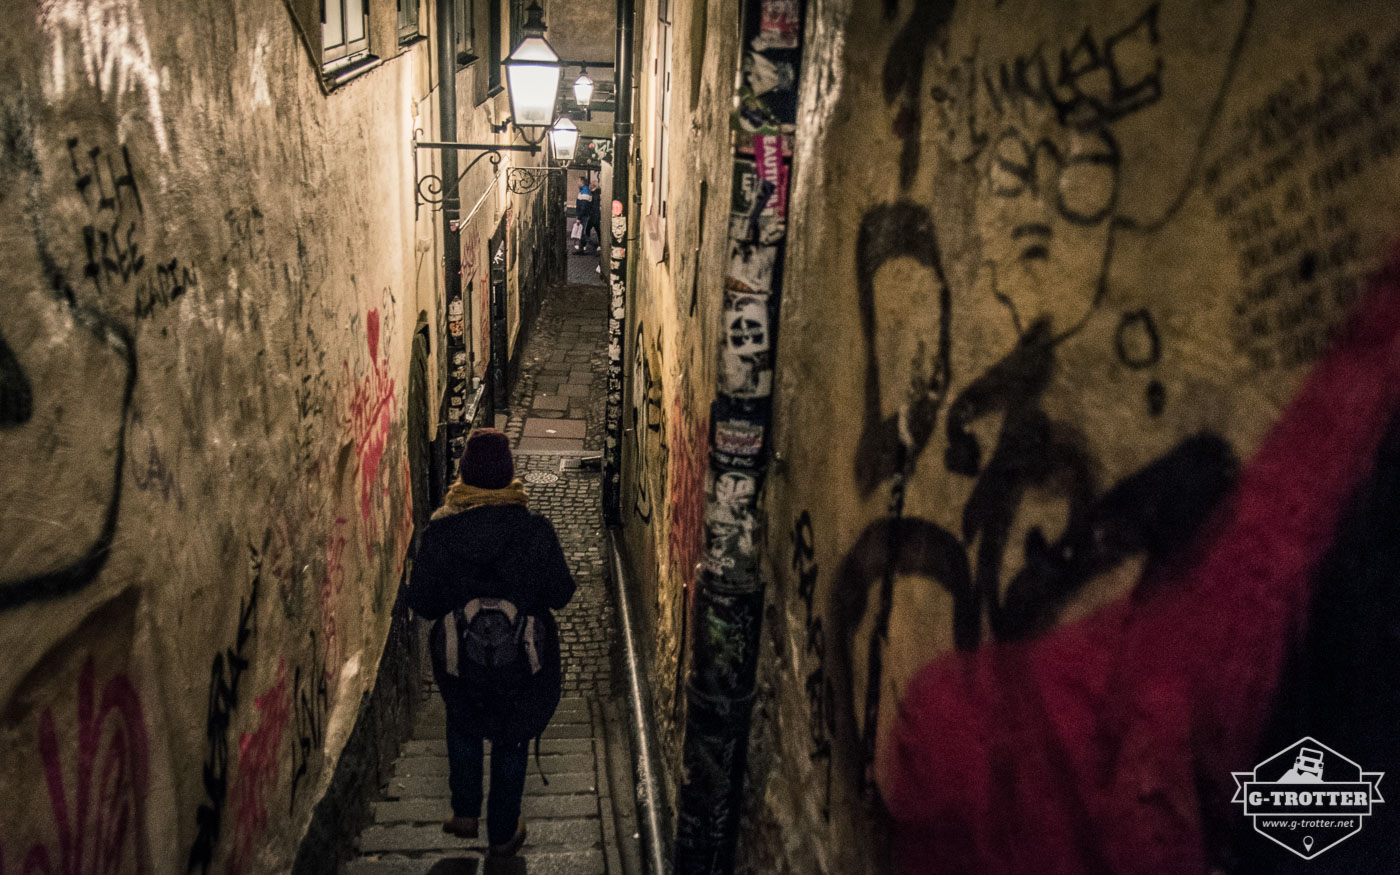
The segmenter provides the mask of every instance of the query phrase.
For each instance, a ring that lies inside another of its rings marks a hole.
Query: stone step
[[[554,739],[584,739],[592,737],[592,727],[590,723],[582,722],[571,723],[565,722],[551,722],[542,735],[542,743]],[[414,726],[413,740],[432,740],[445,738],[446,725],[444,721],[433,723],[421,720]],[[533,741],[530,746],[533,752]]]
[[[580,772],[553,774],[548,776],[549,784],[545,785],[537,771],[532,767],[526,778],[525,794],[552,795],[595,792],[596,774],[591,770]],[[422,798],[426,799],[447,798],[450,794],[445,776],[413,776],[391,779],[386,790],[387,795],[396,799]]]
[[[593,751],[593,740],[589,738],[558,738],[556,739],[542,739],[540,748],[542,755],[580,753],[588,753]],[[435,756],[446,757],[446,738],[439,738],[413,740],[403,743],[402,757]],[[532,741],[530,746],[532,758],[534,747]]]
[[[528,843],[519,856],[511,858],[486,859],[479,853],[462,853],[409,858],[389,855],[350,861],[345,868],[345,875],[454,875],[561,875],[607,875],[603,852],[599,849],[562,852],[554,851],[532,852]]]
[[[592,753],[547,754],[542,751],[537,764],[532,750],[529,763],[530,770],[542,769],[547,776],[557,773],[585,772],[595,768],[596,762]],[[396,762],[393,778],[409,778],[429,776],[439,777],[445,780],[449,772],[449,759],[445,756],[424,756],[402,757]],[[489,773],[490,753],[484,757],[485,770]]]
[[[432,799],[418,799],[378,802],[373,805],[375,821],[379,825],[402,824],[434,824],[436,829],[451,813],[447,797]],[[588,794],[566,795],[526,795],[522,802],[522,811],[526,819],[596,817],[598,813],[598,802],[596,797]]]
[[[358,841],[360,853],[413,852],[426,852],[444,850],[461,850],[469,846],[485,848],[486,839],[484,821],[481,825],[482,834],[476,839],[463,839],[443,832],[440,824],[418,825],[370,826],[362,833]],[[533,849],[543,849],[549,846],[563,846],[570,850],[586,850],[600,845],[602,833],[598,818],[588,819],[527,820],[527,846]]]

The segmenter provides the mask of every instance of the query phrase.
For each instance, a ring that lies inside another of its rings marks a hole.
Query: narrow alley
[[[1400,354],[1400,2],[1388,0],[33,0],[0,4],[0,788],[0,875],[1396,875],[1400,868]]]
[[[449,814],[444,709],[429,674],[424,675],[426,699],[381,800],[374,802],[374,821],[357,839],[358,858],[349,863],[345,875],[413,875],[444,873],[506,872],[570,875],[618,875],[637,872],[630,756],[619,703],[613,698],[612,659],[616,630],[606,581],[600,479],[597,467],[579,469],[578,460],[601,454],[606,361],[606,288],[596,282],[555,287],[545,294],[537,322],[523,352],[521,370],[504,430],[513,438],[517,473],[526,484],[532,507],[552,520],[579,588],[573,600],[559,615],[564,673],[564,699],[542,740],[539,767],[531,760],[523,809],[530,838],[520,858],[525,865],[485,858],[485,838],[474,844],[444,833],[440,823]],[[587,283],[597,257],[569,256],[569,275]]]

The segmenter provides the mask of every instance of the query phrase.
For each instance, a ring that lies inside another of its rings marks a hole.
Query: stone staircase
[[[358,837],[359,856],[346,865],[346,875],[468,875],[472,873],[530,873],[534,875],[619,875],[622,869],[618,855],[602,715],[596,703],[586,698],[564,698],[541,742],[539,768],[534,760],[533,743],[523,802],[528,831],[527,843],[516,858],[487,859],[484,814],[480,839],[464,840],[441,832],[441,822],[450,815],[444,708],[435,691],[422,707],[413,739],[406,742],[382,801],[374,804],[374,823]],[[546,786],[540,778],[540,766],[550,782]]]

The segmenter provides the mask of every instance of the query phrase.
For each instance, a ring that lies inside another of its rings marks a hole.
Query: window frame
[[[396,0],[397,6],[397,32],[399,44],[403,45],[423,37],[421,29],[421,0]],[[366,6],[374,0],[366,0]]]
[[[488,0],[488,32],[487,97],[493,96],[504,90],[503,73],[502,67],[505,56],[502,50],[502,0]]]
[[[321,49],[322,69],[327,72],[334,72],[366,59],[370,57],[370,10],[373,0],[321,0],[320,6],[322,31],[321,36]],[[326,30],[328,25],[326,11],[328,3],[334,3],[339,6],[341,23],[340,42],[330,46],[326,45]],[[347,5],[352,2],[359,2],[362,8],[363,36],[352,42],[349,38]]]
[[[476,44],[476,0],[454,0],[454,25],[455,29],[454,42],[457,66],[462,69],[479,59]]]
[[[669,0],[659,0],[654,28],[654,36],[651,106],[653,135],[646,228],[649,247],[656,263],[667,259],[667,227],[669,188],[669,130],[673,76],[673,60],[674,42]]]

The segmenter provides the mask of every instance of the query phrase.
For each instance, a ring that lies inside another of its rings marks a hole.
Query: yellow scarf
[[[470,485],[458,479],[450,488],[443,505],[433,513],[431,518],[435,520],[480,506],[517,504],[527,506],[527,497],[522,481],[518,479],[512,481],[508,486],[498,489],[487,489]]]

